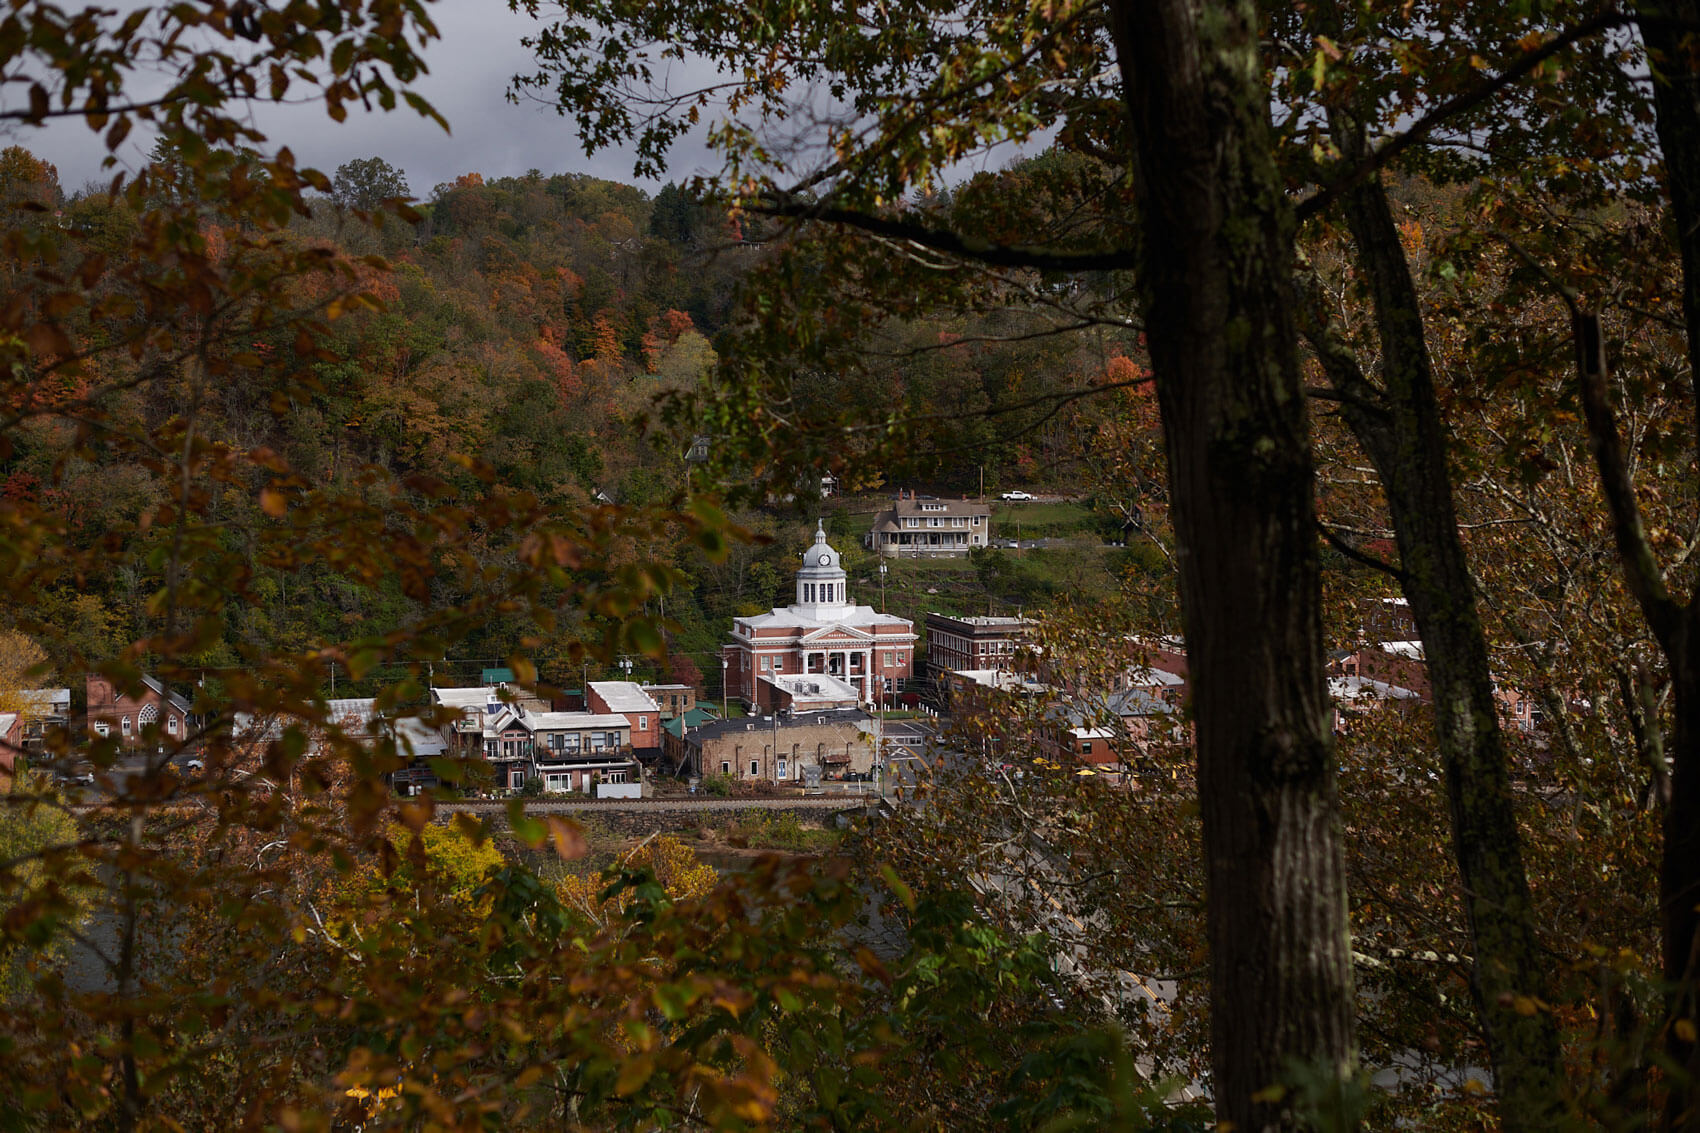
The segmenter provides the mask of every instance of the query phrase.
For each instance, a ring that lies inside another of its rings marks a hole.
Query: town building
[[[962,555],[974,548],[984,548],[990,544],[990,505],[966,499],[950,500],[900,491],[892,506],[876,515],[865,541],[867,548],[887,557],[928,557]]]
[[[697,707],[697,688],[688,684],[646,684],[639,687],[658,705],[663,721],[671,720],[689,713]]]
[[[680,773],[696,775],[721,774],[746,782],[800,785],[812,779],[836,780],[870,777],[875,764],[875,722],[866,712],[853,708],[711,721],[683,734]]]
[[[88,726],[95,734],[102,737],[116,736],[124,746],[137,746],[150,728],[157,729],[155,743],[159,746],[187,741],[190,733],[192,718],[190,702],[155,678],[146,675],[141,678],[141,691],[133,695],[120,691],[106,677],[90,674],[86,679]]]
[[[662,713],[659,705],[638,683],[627,681],[589,682],[587,710],[594,713],[623,715],[629,726],[631,747],[637,756],[651,761],[660,754]]]
[[[530,773],[541,780],[544,792],[591,791],[597,783],[639,783],[641,767],[633,758],[631,723],[623,713],[536,712],[518,711],[519,726],[531,736],[525,751]],[[524,778],[516,780],[510,764],[508,787],[524,786]],[[651,725],[659,733],[659,719],[651,719]]]
[[[46,733],[51,729],[67,727],[71,711],[71,695],[69,687],[47,689],[26,689],[6,694],[5,698],[16,710],[19,717],[19,746],[25,753],[38,754],[44,750]]]
[[[512,685],[481,685],[463,688],[433,687],[430,691],[432,706],[439,714],[442,735],[452,753],[461,757],[488,755],[490,741],[503,739],[498,719],[506,711],[511,724],[512,708],[521,707],[534,711],[547,711],[551,706],[538,697]],[[517,736],[509,736],[511,743]]]
[[[439,734],[447,750],[463,758],[482,757],[490,767],[495,788],[518,791],[533,777],[541,780],[544,791],[588,790],[596,782],[622,783],[638,781],[638,764],[633,760],[632,721],[620,712],[555,711],[538,698],[511,687],[481,686],[470,688],[432,688],[433,705],[448,719],[439,725]],[[653,702],[649,703],[647,728],[659,735],[659,718]],[[604,694],[618,700],[628,689],[607,689]],[[603,682],[624,687],[628,682]]]
[[[17,757],[22,753],[23,734],[23,718],[20,713],[12,712],[0,713],[0,781],[6,781],[12,778]]]
[[[1034,624],[1031,620],[1020,617],[1002,616],[958,616],[929,611],[925,617],[927,675],[937,681],[948,671],[977,671],[1013,667],[1016,651],[1029,640]]]
[[[812,674],[780,674],[762,675],[757,686],[757,710],[765,714],[774,712],[793,713],[859,707],[860,698],[857,688],[830,675],[816,673]]]
[[[1430,698],[1430,683],[1426,669],[1426,656],[1421,642],[1413,640],[1379,641],[1351,652],[1344,652],[1335,657],[1330,667],[1332,675],[1351,678],[1361,678],[1411,691],[1426,703]]]
[[[752,710],[763,702],[762,678],[786,675],[825,675],[852,686],[860,703],[875,702],[897,691],[900,683],[911,675],[917,638],[911,621],[851,603],[839,553],[827,544],[824,528],[818,526],[814,542],[805,553],[803,566],[796,572],[795,600],[790,606],[735,619],[731,642],[721,649],[726,690]]]

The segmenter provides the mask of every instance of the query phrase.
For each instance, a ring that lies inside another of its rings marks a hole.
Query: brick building
[[[658,704],[662,719],[666,721],[685,715],[697,707],[697,689],[690,684],[662,684],[658,685],[642,685],[640,689]]]
[[[88,726],[98,736],[117,736],[125,746],[138,746],[149,729],[157,729],[154,743],[158,746],[180,743],[188,739],[192,720],[190,702],[153,677],[143,676],[141,691],[134,695],[119,691],[108,678],[91,674],[86,679]]]
[[[635,755],[651,761],[660,754],[662,713],[659,705],[638,683],[627,681],[602,681],[589,683],[587,709],[593,713],[622,715],[629,724],[630,743]]]
[[[1003,616],[957,616],[928,611],[925,619],[927,675],[938,681],[946,672],[1013,668],[1016,650],[1029,639],[1034,623],[1026,618]]]
[[[752,709],[761,702],[760,682],[764,676],[822,674],[852,686],[862,704],[897,690],[899,682],[911,676],[916,635],[911,621],[851,603],[838,552],[827,544],[823,526],[819,527],[796,575],[794,604],[762,614],[735,618],[731,642],[721,649],[727,692]]]
[[[801,784],[812,767],[819,767],[822,779],[832,780],[871,775],[875,758],[874,721],[860,709],[840,709],[813,712],[712,721],[683,735],[681,771],[688,774],[725,774],[741,781]]]

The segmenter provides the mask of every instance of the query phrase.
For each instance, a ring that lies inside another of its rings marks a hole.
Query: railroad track
[[[794,797],[721,798],[657,797],[630,799],[577,799],[573,800],[538,798],[524,800],[526,813],[557,813],[583,811],[686,811],[802,809],[838,810],[857,809],[879,801],[878,795],[845,794],[840,796],[826,795]],[[438,801],[434,808],[437,813],[505,813],[510,799]],[[98,811],[123,809],[108,802],[85,801],[71,804],[67,809],[75,814],[84,815]],[[179,800],[154,807],[156,813],[194,810],[186,801]]]
[[[866,800],[878,801],[878,796],[847,795],[839,796],[820,795],[791,798],[717,798],[657,797],[633,799],[591,799],[569,800],[527,799],[524,806],[528,813],[582,810],[643,810],[789,809],[798,808],[821,809],[851,809],[866,805]],[[435,809],[439,811],[460,812],[506,811],[510,799],[439,801]]]

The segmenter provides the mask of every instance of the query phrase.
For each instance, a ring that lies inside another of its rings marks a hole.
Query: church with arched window
[[[796,702],[800,706],[809,694],[830,701],[835,692],[852,693],[859,704],[876,703],[894,694],[913,671],[916,636],[912,621],[852,603],[838,552],[827,543],[824,527],[817,526],[814,543],[805,553],[795,577],[795,602],[759,615],[735,618],[731,641],[723,647],[722,658],[728,693],[753,709]],[[807,680],[812,676],[830,680]]]

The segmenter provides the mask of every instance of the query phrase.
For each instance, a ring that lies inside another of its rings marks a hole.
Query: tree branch
[[[1403,571],[1382,559],[1358,548],[1339,536],[1325,523],[1318,519],[1317,528],[1329,544],[1342,554],[1363,566],[1385,573],[1402,582],[1404,578]]]
[[[1580,391],[1589,438],[1611,519],[1625,581],[1667,654],[1671,656],[1680,622],[1680,606],[1670,595],[1645,530],[1608,389],[1604,337],[1597,315],[1573,308],[1572,324],[1577,356]]]
[[[1383,142],[1344,173],[1295,206],[1295,217],[1302,223],[1325,210],[1345,192],[1359,184],[1402,152],[1422,142],[1447,120],[1475,108],[1523,78],[1549,59],[1583,39],[1601,32],[1629,25],[1634,17],[1622,12],[1609,11],[1584,21],[1525,54],[1497,75],[1486,79],[1474,88],[1445,101],[1420,118],[1407,129]]]
[[[840,225],[899,240],[993,266],[1068,272],[1131,270],[1136,266],[1136,253],[1130,249],[1072,253],[1027,246],[997,244],[910,221],[872,215],[857,210],[833,207],[823,203],[796,201],[775,195],[745,206],[746,210],[757,215],[779,218],[807,220]]]

